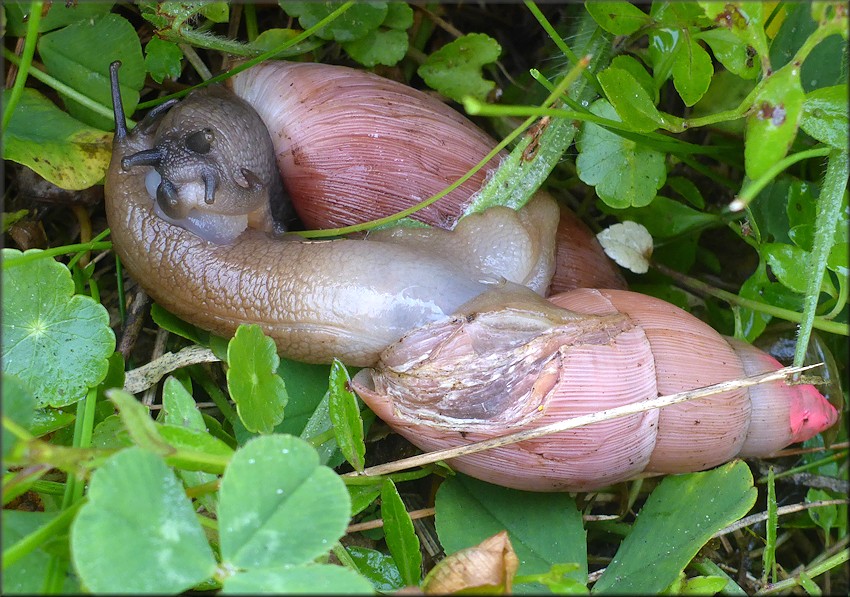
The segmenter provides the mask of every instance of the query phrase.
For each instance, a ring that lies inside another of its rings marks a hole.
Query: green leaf
[[[459,474],[445,480],[438,490],[436,497],[436,526],[439,538],[447,554],[476,545],[485,539],[503,530],[507,530],[520,562],[519,575],[546,574],[554,565],[573,563],[580,565],[577,570],[570,572],[568,576],[583,584],[587,581],[586,539],[581,516],[572,498],[566,493],[534,493],[499,487]],[[543,590],[542,584],[515,586],[516,593]]]
[[[108,449],[113,449],[115,450],[130,447],[134,445],[133,441],[119,415],[111,415],[96,425],[93,431],[91,443],[93,448]]]
[[[812,33],[819,28],[819,23],[812,18],[810,7],[813,3],[803,2],[786,2],[785,7],[786,15],[778,32],[770,45],[770,58],[772,66],[776,70],[789,63],[797,52],[807,41]],[[846,61],[837,57],[845,55],[846,42],[839,36],[832,36],[819,43],[811,52],[803,64],[801,78],[803,89],[808,92],[823,87],[846,84],[847,80]]]
[[[757,179],[766,173],[768,169],[785,156],[796,136],[802,113],[804,94],[800,84],[799,69],[788,66],[776,72],[763,82],[761,89],[754,101],[753,111],[747,119],[747,126],[745,142],[745,168],[747,176],[752,179]]]
[[[132,114],[138,102],[140,90],[144,84],[145,70],[140,42],[133,25],[124,18],[114,14],[108,14],[101,17],[75,23],[57,31],[42,36],[38,43],[39,53],[50,75],[103,106],[112,106],[109,79],[109,64],[117,59],[122,63],[120,82],[122,100],[127,114]],[[68,97],[63,97],[70,114],[85,123],[103,130],[111,130],[114,124],[111,119],[98,114]]]
[[[16,377],[4,371],[2,375],[2,415],[29,432],[35,413],[35,400],[24,384]],[[18,440],[12,433],[4,429],[2,436],[2,458],[7,457]]]
[[[427,85],[459,103],[466,96],[471,96],[483,101],[495,86],[494,82],[484,79],[482,75],[482,66],[496,61],[501,53],[501,46],[492,38],[484,34],[469,34],[452,41],[430,55],[417,71]]]
[[[403,59],[408,49],[408,37],[406,32],[402,30],[392,29],[388,30],[376,30],[371,32],[364,37],[354,41],[342,43],[344,50],[359,63],[368,67],[373,67],[379,64],[389,66],[393,66]]]
[[[254,438],[237,451],[223,475],[219,495],[219,520],[221,555],[228,565],[243,568],[255,568],[306,564],[323,554],[343,535],[350,516],[350,501],[344,482],[330,469],[320,465],[315,450],[302,440],[291,436],[273,435]]]
[[[664,122],[664,118],[654,105],[651,97],[644,87],[632,76],[631,72],[611,66],[599,73],[598,79],[607,97],[619,116],[621,120],[638,132],[649,132],[655,130]]]
[[[848,131],[850,127],[848,120],[848,84],[821,88],[806,94],[800,126],[805,132],[815,139],[836,148],[842,149],[848,146]]]
[[[174,450],[163,438],[160,434],[157,425],[150,416],[149,408],[137,400],[132,395],[122,390],[114,389],[107,392],[108,397],[118,409],[121,421],[135,444],[144,449],[162,456],[170,455]]]
[[[352,506],[352,516],[358,514],[367,508],[381,493],[381,485],[352,485],[347,487],[351,498]]]
[[[224,581],[222,593],[242,595],[255,594],[315,594],[319,595],[342,594],[370,594],[374,592],[368,580],[353,571],[340,566],[323,564],[314,564],[301,566],[255,569],[238,572]]]
[[[376,550],[357,546],[352,546],[346,548],[358,571],[370,581],[375,591],[384,592],[394,591],[405,586],[398,568],[392,557]]]
[[[653,238],[660,239],[669,238],[700,230],[713,225],[719,226],[723,224],[722,218],[715,214],[700,212],[672,199],[662,196],[657,196],[650,205],[642,208],[631,208],[614,212],[620,220],[631,220],[643,225],[649,232]]]
[[[828,534],[835,525],[838,515],[837,509],[835,505],[831,505],[807,509],[810,519],[825,532]],[[810,488],[806,495],[806,502],[814,502],[821,501],[832,500],[835,498],[824,490],[814,488]]]
[[[329,413],[338,445],[347,460],[356,471],[362,471],[365,465],[365,449],[363,423],[360,414],[357,398],[349,388],[351,379],[343,363],[335,358],[332,365],[329,380]]]
[[[317,37],[327,40],[334,40],[338,42],[348,42],[363,38],[378,27],[385,19],[388,13],[387,2],[358,2],[332,22],[316,32]],[[290,16],[298,17],[300,25],[305,29],[310,28],[342,6],[343,2],[293,2],[288,0],[279,2],[282,9]]]
[[[687,35],[685,39],[677,48],[676,55],[672,68],[673,81],[676,89],[686,106],[692,106],[703,97],[709,87],[714,71],[711,59],[709,55],[692,35]]]
[[[667,177],[666,184],[694,207],[701,210],[705,208],[705,201],[699,188],[688,178],[680,176]]]
[[[303,32],[294,29],[274,28],[265,30],[259,34],[251,46],[263,52],[271,50],[296,37]],[[276,59],[281,59],[296,56],[310,52],[321,46],[324,42],[319,37],[312,37],[296,44],[280,52],[273,57]]]
[[[584,5],[587,11],[601,28],[615,35],[630,35],[642,27],[653,22],[648,15],[632,4],[625,2],[610,2],[586,1]]]
[[[617,593],[640,594],[657,593],[670,585],[714,533],[744,516],[754,504],[757,494],[749,468],[743,461],[736,461],[706,472],[666,477],[653,492],[642,508],[635,524],[605,571],[594,586],[593,593]]]
[[[97,386],[105,377],[108,370],[108,359],[115,350],[115,337],[109,326],[109,315],[104,307],[87,296],[73,294],[74,283],[67,267],[51,258],[43,258],[15,267],[14,260],[40,252],[35,249],[24,252],[3,248],[2,345],[2,363],[4,371],[17,376],[35,397],[37,407],[69,405],[83,398],[89,388]]]
[[[646,92],[650,97],[653,105],[657,104],[659,96],[658,90],[653,81],[652,76],[640,62],[631,56],[627,55],[618,55],[611,60],[610,67],[624,70],[631,74],[632,76]]]
[[[169,376],[163,384],[162,397],[162,403],[163,423],[176,426],[181,426],[191,429],[202,431],[206,430],[204,420],[192,396],[181,383],[174,376]]]
[[[284,419],[284,408],[288,401],[285,384],[282,378],[275,373],[280,362],[274,341],[263,334],[261,328],[255,324],[240,326],[228,345],[228,360],[227,383],[231,398],[235,401],[240,419],[248,430],[257,433],[271,433],[276,425]]]
[[[176,43],[164,40],[154,35],[145,47],[145,68],[150,74],[152,79],[158,83],[162,83],[165,78],[176,79],[182,73],[182,68],[181,64],[183,56],[182,52]]]
[[[576,140],[579,154],[576,160],[576,166],[580,179],[587,184],[595,186],[597,195],[612,208],[638,207],[648,205],[665,182],[666,170],[663,154],[621,137],[595,124],[586,123]],[[590,108],[591,112],[608,119],[621,121],[613,107],[606,100],[597,100]]]
[[[207,2],[199,3],[200,5],[198,9],[199,14],[203,15],[211,21],[217,23],[226,23],[229,19],[229,7],[228,2],[220,1],[218,2]]]
[[[111,134],[101,130],[89,127],[65,113],[37,91],[26,87],[4,133],[3,158],[29,167],[44,178],[62,188],[72,190],[80,190],[91,187],[103,178],[107,170],[111,154]],[[4,105],[8,100],[9,90],[4,90]]]
[[[696,38],[704,40],[709,46],[715,57],[728,71],[744,79],[755,79],[760,72],[760,65],[754,50],[750,45],[744,42],[730,30],[722,28],[716,28],[694,34]]]
[[[71,528],[71,550],[75,567],[86,588],[94,593],[179,593],[187,590],[213,574],[216,564],[212,551],[180,482],[160,457],[134,446],[109,457],[92,475],[88,490],[88,503],[82,507]]]
[[[808,265],[811,261],[809,252],[792,245],[777,243],[766,243],[761,246],[760,250],[765,260],[780,283],[792,290],[801,294],[805,294],[810,272]]]
[[[817,184],[799,180],[792,180],[787,186],[786,209],[789,239],[798,246],[808,251],[812,250],[814,239],[814,224],[818,208],[819,189]],[[836,229],[843,227],[843,222],[836,222]]]
[[[420,550],[420,543],[411,519],[392,480],[387,478],[383,483],[381,491],[381,514],[386,543],[393,558],[400,572],[401,578],[405,585],[418,586],[421,578],[422,557]]]
[[[405,30],[409,28],[413,25],[414,17],[413,10],[410,5],[404,2],[389,2],[387,14],[383,22],[382,26],[392,29]]]
[[[43,14],[39,23],[38,32],[44,33],[78,21],[91,19],[110,12],[112,6],[112,2],[78,2],[76,3],[52,3],[49,7],[47,14]],[[14,37],[24,37],[27,32],[29,15],[32,3],[24,0],[23,2],[5,2],[6,29],[5,34]]]
[[[767,57],[768,51],[767,39],[764,29],[763,3],[754,1],[733,2],[721,1],[697,2],[704,9],[705,15],[719,27],[725,29],[731,33],[745,44],[745,52],[749,55]]]

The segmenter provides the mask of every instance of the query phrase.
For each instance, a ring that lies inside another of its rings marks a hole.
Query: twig
[[[183,349],[176,353],[166,353],[161,357],[143,366],[126,373],[124,390],[132,394],[139,393],[159,382],[159,380],[170,372],[185,366],[201,363],[212,362],[218,362],[220,359],[214,355],[212,351],[206,348],[194,345]]]
[[[385,464],[367,468],[360,472],[348,472],[345,476],[377,476],[475,453],[516,443],[603,421],[639,413],[721,393],[732,390],[784,379],[789,375],[823,365],[821,363],[800,368],[788,367],[771,372],[716,384],[700,388],[614,408],[576,417],[531,429],[489,439],[467,445],[431,452]]]

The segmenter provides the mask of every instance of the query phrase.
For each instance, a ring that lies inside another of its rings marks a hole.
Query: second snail
[[[386,215],[439,191],[487,155],[494,143],[458,113],[423,93],[368,73],[336,66],[280,63],[261,64],[235,77],[232,90],[201,91],[151,114],[132,131],[127,132],[113,64],[116,135],[106,185],[107,213],[116,249],[128,271],[157,302],[189,322],[227,337],[242,323],[258,323],[276,342],[281,356],[319,363],[338,357],[347,364],[367,367],[353,380],[356,391],[377,414],[422,449],[431,450],[487,438],[573,416],[779,368],[779,363],[752,347],[728,340],[688,313],[659,300],[623,290],[623,281],[585,228],[566,229],[572,220],[542,191],[519,212],[499,207],[455,222],[487,173],[475,178],[418,217],[453,230],[389,229],[361,239],[307,242],[283,236],[268,200],[279,195],[278,173],[268,170],[276,160],[285,189],[306,226],[332,226]],[[649,471],[667,473],[703,470],[739,456],[765,456],[834,425],[838,413],[812,386],[775,384],[728,393],[457,459],[448,464],[471,475],[506,486],[542,491],[588,491]],[[574,262],[591,277],[563,273]]]

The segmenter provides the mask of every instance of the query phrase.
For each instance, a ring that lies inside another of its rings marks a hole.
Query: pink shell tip
[[[838,411],[811,385],[800,385],[796,396],[792,403],[790,411],[790,425],[793,436],[791,441],[798,442],[807,440],[836,423],[838,416]]]

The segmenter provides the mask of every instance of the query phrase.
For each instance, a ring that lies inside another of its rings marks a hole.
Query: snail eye
[[[211,128],[205,128],[190,134],[186,137],[185,144],[190,151],[200,154],[206,154],[210,152],[212,143],[214,139],[214,134]]]

